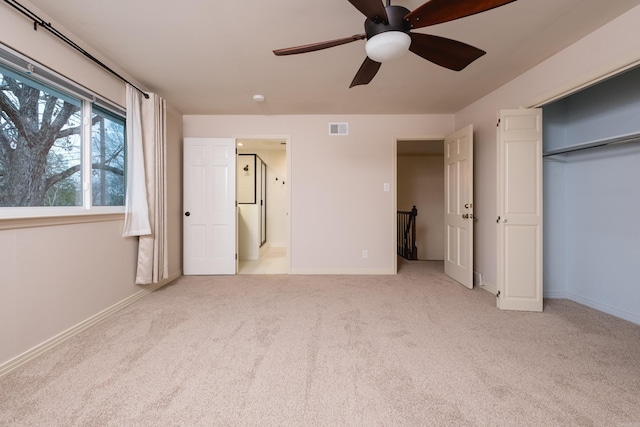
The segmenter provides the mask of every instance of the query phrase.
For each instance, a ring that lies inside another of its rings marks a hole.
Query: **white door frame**
[[[419,136],[397,136],[393,138],[392,175],[392,183],[391,187],[393,192],[392,197],[393,201],[392,205],[391,220],[390,232],[393,234],[392,239],[394,243],[391,247],[392,251],[393,267],[393,271],[397,274],[398,269],[397,260],[397,251],[395,243],[397,238],[396,234],[397,230],[396,223],[397,225],[397,179],[398,141],[428,141],[441,142],[444,146],[444,141],[447,135],[443,134],[429,134],[431,135]]]
[[[397,229],[396,225],[397,221],[397,175],[398,141],[436,141],[441,142],[444,146],[446,138],[467,129],[470,126],[466,126],[463,128],[452,132],[448,134],[434,134],[423,136],[398,136],[394,138],[393,174],[394,185],[392,187],[394,191],[393,198],[393,210],[392,214],[393,222],[393,227],[390,228],[394,234],[393,241],[395,242],[396,238],[395,234]],[[397,255],[396,246],[392,245],[393,253],[394,270],[397,274]],[[471,255],[473,258],[473,243],[471,246]],[[465,286],[473,286],[473,280],[469,284],[465,284]],[[446,255],[443,252],[443,259]],[[444,185],[446,186],[446,181]]]
[[[274,140],[285,141],[286,171],[285,189],[286,193],[286,207],[287,211],[286,220],[286,274],[290,274],[291,268],[291,255],[293,250],[292,241],[291,224],[292,212],[291,189],[292,178],[291,169],[291,155],[292,151],[290,135],[258,134],[243,134],[239,135],[233,136],[236,140],[250,139],[257,140]]]

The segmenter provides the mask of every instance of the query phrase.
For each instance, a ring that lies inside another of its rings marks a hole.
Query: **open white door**
[[[188,275],[203,275],[236,274],[236,192],[235,188],[236,176],[236,147],[234,138],[184,138],[183,203],[183,274]]]
[[[498,132],[498,227],[497,304],[498,308],[508,310],[543,311],[542,259],[542,113],[540,109],[500,110]]]
[[[473,127],[470,125],[445,138],[445,178],[445,260],[444,265],[445,273],[466,287],[471,289],[473,285],[473,148]]]

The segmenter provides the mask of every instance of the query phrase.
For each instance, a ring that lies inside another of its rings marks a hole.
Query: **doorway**
[[[397,191],[396,195],[398,211],[410,211],[415,205],[418,212],[416,219],[416,237],[418,260],[444,261],[444,166],[444,139],[432,139],[404,140],[398,139],[396,153],[397,165]]]
[[[440,233],[443,238],[443,246],[444,270],[447,275],[469,289],[473,288],[473,224],[474,220],[473,209],[473,126],[469,125],[443,138],[444,142],[432,147],[442,147],[443,156],[441,158],[443,165],[442,173],[443,181],[438,187],[443,189],[443,197],[442,210],[444,219],[443,224],[444,233]],[[416,149],[430,146],[419,139],[413,139],[416,143]],[[402,147],[403,138],[396,140],[396,146]],[[396,148],[396,167],[399,171],[397,163],[398,157]],[[397,185],[397,193],[404,191]],[[425,190],[421,188],[416,190],[421,193]],[[418,259],[420,259],[420,250],[418,246]],[[426,141],[433,140],[437,138],[427,138]]]
[[[242,138],[237,140],[237,167],[238,233],[237,239],[238,249],[238,274],[286,274],[288,270],[288,216],[287,141],[283,139]]]

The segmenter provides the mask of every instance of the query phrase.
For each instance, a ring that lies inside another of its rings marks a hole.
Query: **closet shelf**
[[[640,141],[640,133],[635,133],[633,134],[629,134],[612,138],[608,138],[599,140],[576,144],[570,146],[547,151],[548,152],[543,153],[543,157],[547,157],[579,151],[604,147],[615,144],[631,143]]]

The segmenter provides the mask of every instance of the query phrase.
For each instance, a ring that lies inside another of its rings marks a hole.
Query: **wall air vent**
[[[341,136],[348,135],[348,123],[329,123],[329,135],[337,135]]]

